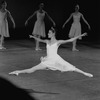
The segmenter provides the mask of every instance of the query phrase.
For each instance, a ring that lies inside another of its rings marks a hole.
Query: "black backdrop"
[[[29,22],[28,26],[26,28],[24,25],[25,21],[34,11],[38,9],[38,5],[42,2],[44,3],[44,9],[52,18],[55,22],[57,26],[55,27],[59,30],[57,31],[58,35],[58,38],[68,38],[68,32],[69,32],[72,21],[72,20],[67,24],[66,25],[64,29],[61,28],[66,19],[69,17],[72,12],[74,12],[74,8],[76,4],[79,4],[80,8],[80,12],[84,15],[85,19],[87,20],[91,27],[91,29],[89,32],[87,25],[81,19],[82,28],[82,32],[88,32],[88,37],[82,40],[98,42],[100,42],[100,37],[99,25],[100,20],[99,17],[100,10],[99,12],[100,7],[100,3],[99,0],[6,0],[7,4],[7,8],[11,13],[15,21],[16,25],[16,29],[12,29],[12,24],[9,18],[8,19],[9,25],[9,29],[11,37],[9,37],[13,39],[18,38],[27,38],[28,35],[32,33],[33,28],[36,17],[33,17]],[[45,21],[46,25],[46,33],[48,30],[52,25],[52,23],[46,17]]]

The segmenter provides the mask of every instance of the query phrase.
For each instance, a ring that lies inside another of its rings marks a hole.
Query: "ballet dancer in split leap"
[[[32,68],[21,70],[14,71],[9,73],[9,74],[13,74],[18,75],[21,73],[30,73],[34,72],[38,70],[47,70],[45,69],[50,70],[55,70],[53,71],[57,70],[62,72],[73,71],[83,74],[86,76],[91,77],[93,77],[93,75],[89,73],[83,71],[77,68],[73,65],[69,63],[59,56],[57,52],[58,51],[58,47],[62,44],[75,41],[75,40],[79,38],[87,35],[87,33],[85,33],[81,35],[75,37],[67,40],[56,40],[56,36],[55,38],[56,32],[54,28],[51,28],[48,33],[48,38],[49,36],[50,40],[43,40],[31,35],[30,37],[35,39],[41,42],[46,43],[47,55],[46,57],[41,57],[41,62],[37,65],[32,67]]]
[[[65,26],[67,22],[68,24],[68,21],[72,18],[73,18],[73,22],[69,33],[69,38],[72,38],[77,36],[81,34],[81,28],[80,19],[82,18],[85,23],[87,24],[89,29],[90,29],[90,25],[88,23],[85,19],[82,13],[79,12],[79,5],[76,5],[75,8],[75,12],[71,14],[69,18],[67,19],[63,25],[63,29]],[[76,40],[72,42],[73,44],[72,51],[80,51],[76,48],[77,39],[81,39],[83,38],[81,37],[79,38],[76,39]]]

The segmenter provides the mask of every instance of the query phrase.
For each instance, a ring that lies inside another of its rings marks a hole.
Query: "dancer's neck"
[[[50,41],[51,43],[55,43],[55,41],[57,41],[55,37],[52,37]]]

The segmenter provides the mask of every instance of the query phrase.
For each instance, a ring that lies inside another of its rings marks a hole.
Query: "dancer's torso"
[[[73,14],[73,19],[74,23],[79,23],[80,21],[81,14],[79,13],[75,14]]]
[[[54,58],[56,56],[57,56],[58,47],[57,42],[51,45],[49,44],[48,43],[46,47],[47,49],[47,57]]]
[[[37,20],[39,21],[43,21],[45,14],[45,12],[39,13],[41,12],[37,11]]]
[[[0,23],[3,23],[1,22],[6,21],[6,12],[1,12],[0,10]]]

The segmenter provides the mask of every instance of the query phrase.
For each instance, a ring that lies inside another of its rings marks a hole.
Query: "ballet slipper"
[[[80,51],[77,49],[72,49],[72,51]]]
[[[13,74],[17,76],[19,75],[19,71],[16,71],[8,73],[11,74],[9,75]]]
[[[43,50],[39,48],[38,50]]]
[[[37,48],[39,49],[36,48],[35,50],[38,51],[43,49]]]
[[[89,77],[93,77],[93,75],[89,73],[87,73],[83,74]]]
[[[0,45],[0,49],[6,49],[6,48]]]

